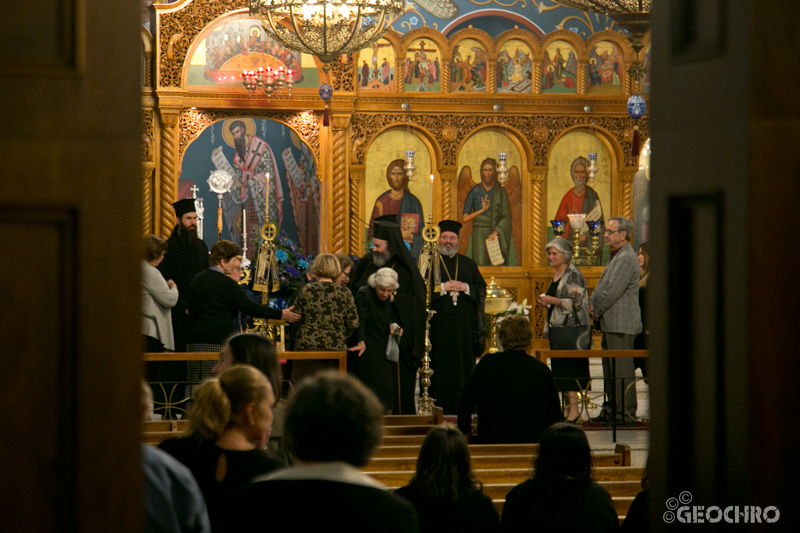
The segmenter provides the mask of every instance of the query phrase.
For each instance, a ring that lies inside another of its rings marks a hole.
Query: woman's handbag
[[[551,325],[549,330],[550,350],[587,350],[591,349],[592,339],[592,328],[590,324],[582,325],[578,324],[574,326],[566,326],[556,327]]]

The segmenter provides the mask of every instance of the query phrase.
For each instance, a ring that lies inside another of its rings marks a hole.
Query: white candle
[[[431,208],[430,212],[431,220],[433,216],[433,192],[434,176],[432,173],[430,176],[431,189],[430,187]]]
[[[246,212],[246,208],[243,208],[242,228],[243,244],[246,248],[247,237],[246,222],[247,213]]]
[[[269,222],[269,196],[270,188],[269,190],[270,184],[270,173],[266,171],[265,175],[266,179],[266,197],[265,216],[264,220],[265,224]]]

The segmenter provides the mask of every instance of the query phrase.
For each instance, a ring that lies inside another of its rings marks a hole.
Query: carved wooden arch
[[[153,36],[144,26],[140,26],[140,35],[142,46],[142,52],[144,87],[153,87],[153,46],[154,41]]]
[[[366,157],[372,144],[385,132],[393,130],[404,130],[410,127],[413,128],[412,133],[419,137],[427,147],[431,155],[432,167],[441,173],[441,168],[443,164],[443,154],[438,139],[433,133],[423,126],[410,122],[396,122],[384,126],[380,128],[372,134],[365,144],[362,157],[359,164],[366,165]]]
[[[543,55],[545,50],[553,41],[560,40],[566,41],[575,49],[576,59],[581,60],[581,59],[585,60],[587,52],[586,48],[586,44],[578,35],[571,31],[562,29],[548,33],[542,40],[540,49],[542,54],[539,58],[540,61],[543,60]]]
[[[541,63],[542,55],[542,43],[535,35],[525,30],[517,29],[512,29],[504,32],[495,39],[495,45],[494,54],[496,59],[500,49],[508,40],[521,40],[530,46],[533,56],[532,61],[536,62],[537,60]]]
[[[397,80],[398,71],[397,66],[401,61],[405,59],[400,52],[403,48],[402,43],[403,36],[392,29],[389,29],[381,38],[389,41],[395,53],[395,80]],[[352,75],[354,80],[358,80],[358,57],[361,51],[360,50],[350,54],[349,58],[352,63]],[[397,91],[396,89],[395,93],[388,92],[383,95],[379,92],[369,91],[369,96],[376,96],[381,95],[389,96],[394,95]],[[356,86],[356,92],[360,92],[360,88]],[[401,85],[397,81],[396,86]]]
[[[408,48],[415,39],[422,38],[426,38],[436,43],[441,55],[442,60],[440,66],[440,88],[438,93],[443,93],[449,92],[449,79],[450,75],[449,66],[449,62],[445,60],[445,56],[448,52],[449,48],[449,44],[445,37],[437,30],[427,27],[423,27],[408,32],[403,38],[400,45],[400,52],[397,56],[395,75],[397,81],[397,93],[405,93],[404,83],[400,83],[400,80],[405,78],[405,63],[408,53]],[[418,96],[422,97],[437,93],[427,92]],[[410,95],[417,96],[413,91]]]
[[[428,27],[423,27],[411,31],[405,34],[400,44],[400,50],[404,59],[407,54],[407,49],[411,42],[419,38],[428,38],[436,43],[443,57],[449,50],[449,41],[438,31]]]
[[[508,132],[508,136],[520,151],[522,156],[525,174],[529,172],[534,158],[534,153],[531,145],[525,134],[514,126],[510,126],[501,122],[499,123],[489,123],[478,125],[463,135],[459,143],[457,144],[455,161],[457,165],[458,155],[470,138],[482,131],[489,130],[500,132]]]
[[[319,134],[321,122],[317,114],[308,112],[302,113],[296,113],[282,112],[276,113],[263,110],[235,109],[210,111],[185,109],[180,113],[178,124],[180,133],[176,163],[177,168],[181,167],[185,152],[189,145],[201,135],[203,131],[216,122],[234,117],[253,117],[272,120],[289,128],[311,149],[317,170],[317,177],[322,181],[322,177],[319,144]]]
[[[248,8],[249,0],[186,0],[175,4],[155,4],[157,36],[156,60],[159,67],[156,87],[161,88],[181,88],[182,73],[189,49],[196,36],[200,33],[213,21],[227,13]]]
[[[611,199],[612,203],[609,209],[610,216],[622,215],[630,218],[632,215],[633,191],[632,187],[633,177],[638,167],[626,166],[626,155],[620,139],[605,128],[590,124],[576,124],[566,128],[554,137],[548,148],[546,168],[550,168],[549,158],[555,145],[564,137],[574,132],[593,133],[608,150],[611,157]]]
[[[453,47],[458,44],[461,40],[469,38],[480,42],[484,47],[487,53],[489,61],[496,60],[495,41],[489,34],[482,30],[474,28],[466,28],[451,35],[448,40],[448,49],[444,55],[446,60],[452,59]]]
[[[627,64],[633,62],[635,58],[630,40],[620,33],[612,30],[605,30],[595,34],[589,39],[587,40],[585,45],[586,49],[586,59],[589,59],[588,55],[595,45],[603,41],[611,42],[619,47],[623,55],[623,61]]]

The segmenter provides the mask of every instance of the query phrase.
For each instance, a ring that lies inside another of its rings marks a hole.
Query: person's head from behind
[[[159,265],[164,258],[168,248],[167,242],[163,239],[154,235],[150,235],[144,238],[144,258],[147,263],[155,267]]]
[[[330,253],[321,253],[315,259],[310,269],[311,274],[318,280],[329,280],[336,281],[341,273],[341,266],[335,255]]]
[[[480,485],[471,469],[471,460],[467,442],[461,431],[451,424],[446,424],[433,429],[426,437],[420,450],[416,468],[416,473],[410,484],[418,490],[425,498],[452,502],[456,500],[466,492],[478,490]]]
[[[236,244],[230,241],[224,240],[219,240],[212,246],[209,256],[209,265],[213,267],[217,267],[221,269],[225,275],[229,276],[235,272],[241,273],[241,267],[242,255],[241,248]]]
[[[249,365],[258,369],[266,376],[272,387],[276,402],[280,399],[281,383],[282,374],[275,343],[270,339],[260,334],[244,333],[229,337],[220,353],[220,362],[211,370],[215,376],[219,376],[234,365]]]
[[[339,276],[335,282],[341,285],[346,285],[349,283],[352,270],[354,264],[352,258],[348,254],[342,253],[338,253],[334,255],[339,261],[341,268],[341,272]]]
[[[271,408],[275,401],[272,387],[264,374],[254,367],[245,365],[236,365],[225,371],[220,377],[207,380],[199,386],[196,392],[190,418],[188,435],[204,441],[216,442],[226,430],[233,430],[241,434],[257,448],[265,447],[269,439],[273,417]]]
[[[539,441],[539,450],[534,462],[534,479],[550,482],[558,482],[567,479],[582,481],[587,481],[591,478],[593,461],[590,447],[584,431],[575,425],[561,422],[554,424],[545,430]]]
[[[498,338],[504,350],[509,351],[526,351],[530,346],[533,336],[529,319],[523,315],[509,315],[504,318],[500,324],[498,330]]]
[[[321,373],[303,382],[293,395],[287,406],[284,433],[284,442],[290,456],[303,463],[343,461],[357,467],[366,466],[380,444],[383,430],[383,407],[373,392],[355,378],[332,371]]]

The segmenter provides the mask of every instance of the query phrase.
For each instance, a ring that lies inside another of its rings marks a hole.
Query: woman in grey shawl
[[[544,329],[544,336],[549,339],[550,328],[591,324],[588,308],[588,301],[586,280],[578,268],[570,263],[574,254],[573,244],[563,238],[557,238],[547,244],[546,249],[549,264],[555,271],[547,292],[540,296],[538,304],[548,310],[548,315]],[[568,421],[581,423],[577,392],[585,389],[588,383],[589,373],[588,358],[555,358],[551,360],[552,373],[560,390],[566,395],[564,413]]]

